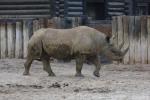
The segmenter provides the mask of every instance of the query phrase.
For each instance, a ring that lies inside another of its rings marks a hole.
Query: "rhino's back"
[[[88,53],[86,54],[90,53],[95,52],[95,47],[96,47],[93,40],[91,39],[91,35],[90,37],[84,29],[84,32],[81,28],[77,27],[79,28],[65,29],[47,29],[47,31],[46,31],[42,40],[44,49],[49,55],[56,56],[63,56],[61,57],[72,55],[79,52],[80,53],[85,53],[83,54]]]

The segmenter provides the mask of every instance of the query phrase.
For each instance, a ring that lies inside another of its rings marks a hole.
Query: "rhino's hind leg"
[[[81,55],[77,57],[76,60],[76,72],[75,76],[78,77],[83,77],[81,70],[82,72],[82,68],[84,60],[84,56]]]
[[[95,66],[95,71],[93,73],[94,76],[99,77],[100,77],[99,70],[100,72],[101,66],[100,60],[98,56],[97,56],[93,59],[93,63]]]
[[[31,65],[33,61],[33,59],[28,57],[25,63],[24,64],[25,70],[23,74],[24,75],[29,75],[29,72]]]
[[[42,58],[43,67],[43,71],[44,69],[49,75],[50,76],[55,76],[55,75],[52,70],[50,64],[49,57],[46,57]]]
[[[94,55],[96,56],[91,56],[87,59],[89,60],[94,64],[95,68],[94,72],[93,73],[94,76],[99,77],[100,77],[99,70],[100,72],[101,66],[100,60],[98,55]]]

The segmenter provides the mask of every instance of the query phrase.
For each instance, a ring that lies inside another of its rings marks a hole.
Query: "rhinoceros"
[[[100,54],[106,55],[106,57],[112,60],[122,60],[124,56],[128,49],[124,50],[123,52],[106,41],[106,35],[93,28],[92,28],[85,26],[80,26],[75,28],[67,29],[60,29],[44,28],[40,29],[35,32],[31,38],[28,43],[28,49],[27,47],[28,52],[25,64],[24,63],[25,68],[24,75],[29,75],[29,73],[30,67],[33,61],[34,60],[39,59],[41,60],[43,64],[43,68],[49,75],[50,76],[55,76],[55,75],[51,68],[50,63],[50,58],[61,59],[59,60],[68,59],[75,59],[76,63],[76,72],[75,76],[83,76],[81,72],[84,61],[87,60],[91,62],[95,65],[94,76],[98,77],[100,76],[99,72],[101,68],[101,66],[99,56]]]

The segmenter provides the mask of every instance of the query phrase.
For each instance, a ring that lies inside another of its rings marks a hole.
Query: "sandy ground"
[[[43,71],[41,62],[37,62],[35,61],[32,65],[31,71],[31,75],[29,76],[23,76],[22,74],[24,70],[24,68],[23,64],[25,60],[17,59],[8,60],[10,59],[4,59],[6,60],[0,60],[0,100],[150,100],[150,65],[115,65],[113,64],[103,65],[101,71],[101,77],[97,78],[92,75],[94,68],[94,66],[85,64],[83,68],[83,73],[85,77],[81,78],[77,77],[74,77],[75,71],[75,64],[73,61],[70,63],[60,63],[56,62],[51,64],[53,70],[57,76],[55,77],[48,77],[46,72]]]

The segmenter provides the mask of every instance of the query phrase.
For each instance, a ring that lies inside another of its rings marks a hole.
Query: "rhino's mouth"
[[[126,49],[122,51],[121,50],[122,46],[123,48],[123,44],[120,45],[119,48],[116,48],[114,45],[110,44],[109,44],[106,48],[105,47],[103,52],[106,57],[111,60],[120,61],[122,61],[129,48],[129,47]]]

